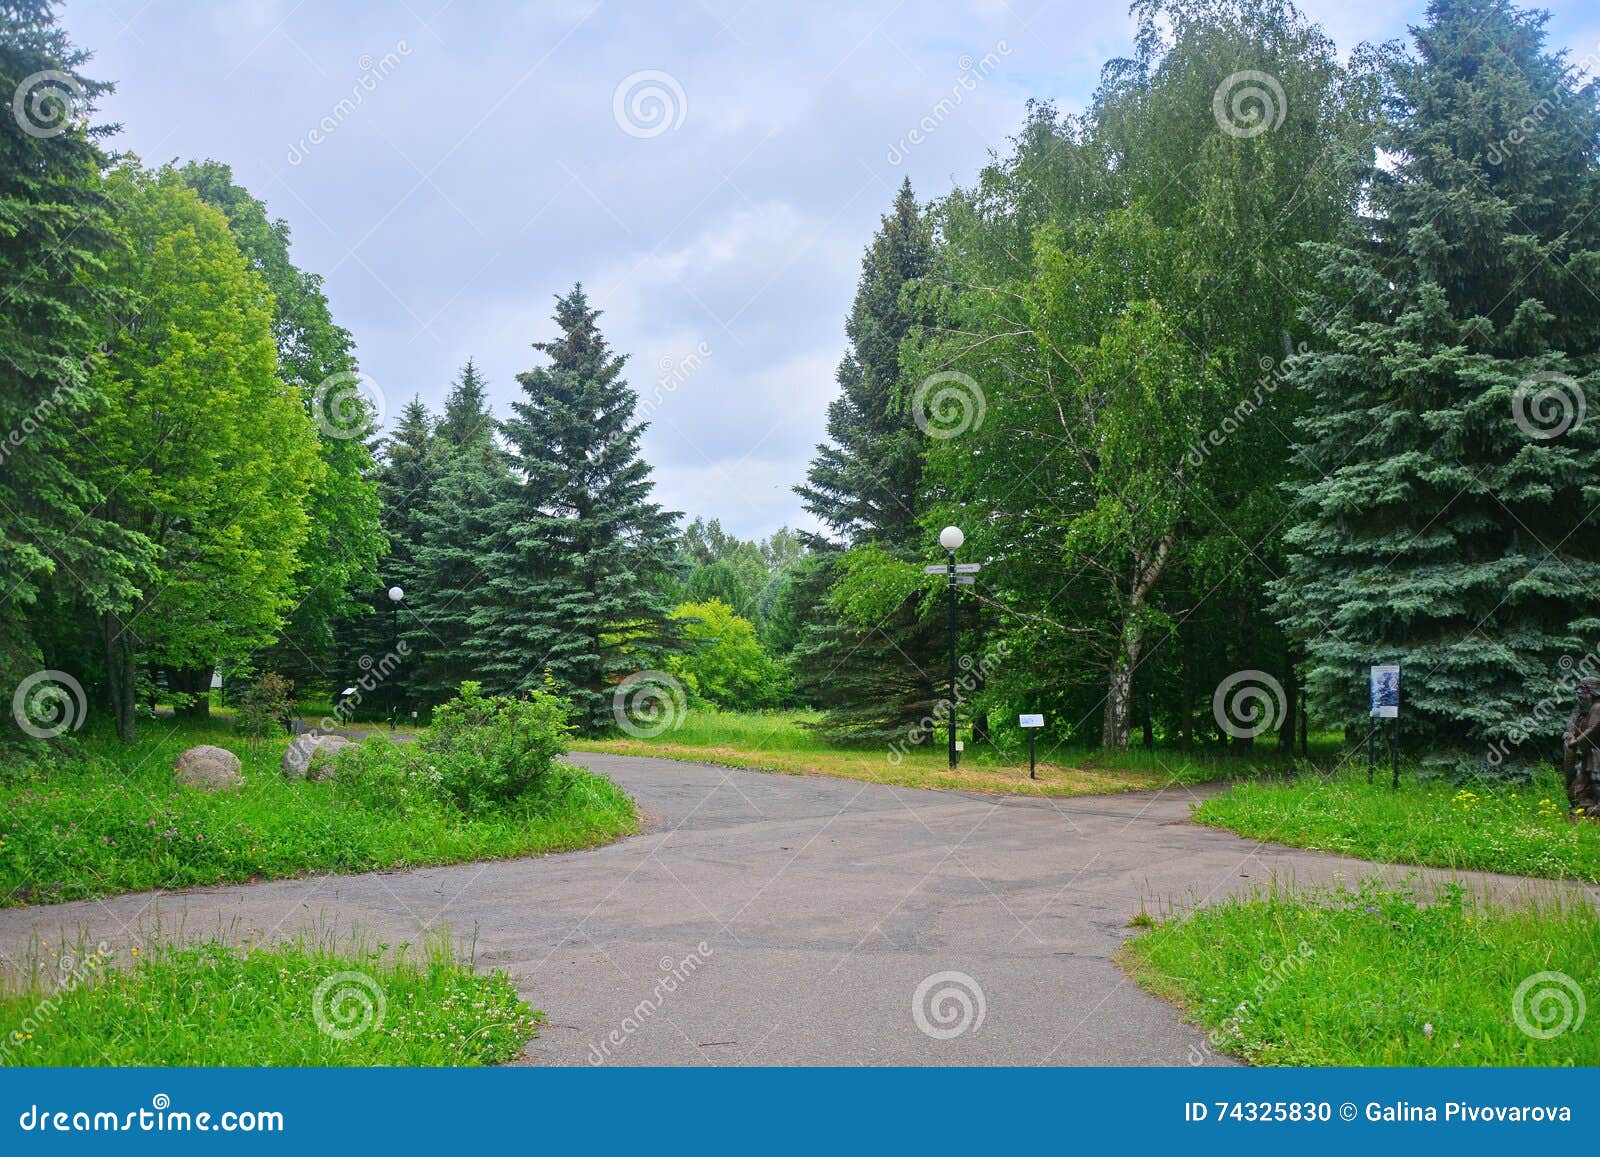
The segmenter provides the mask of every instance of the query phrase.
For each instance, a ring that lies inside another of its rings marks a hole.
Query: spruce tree
[[[415,701],[414,684],[435,643],[413,604],[420,597],[421,579],[417,557],[426,522],[425,513],[437,479],[438,463],[434,447],[434,419],[420,399],[414,397],[404,408],[392,432],[385,435],[379,447],[376,477],[382,525],[387,545],[386,555],[379,560],[377,581],[359,595],[365,612],[341,625],[338,631],[338,686],[356,682],[394,648],[396,633],[409,649],[405,661],[386,677],[380,700],[366,699],[362,714],[382,713],[392,697],[397,710],[408,711],[422,706]],[[401,587],[404,598],[397,609],[386,594],[393,586]]]
[[[830,533],[809,542],[824,555],[824,564],[806,573],[802,591],[812,602],[811,620],[792,653],[800,693],[826,711],[822,729],[836,739],[883,740],[930,714],[941,695],[940,631],[922,612],[919,595],[912,595],[866,632],[841,620],[826,602],[841,551],[870,544],[894,557],[909,560],[918,554],[922,538],[918,523],[924,438],[908,408],[916,383],[901,380],[900,343],[924,320],[906,289],[927,277],[933,262],[933,241],[907,178],[863,258],[861,279],[846,327],[849,348],[836,374],[841,393],[828,407],[828,443],[819,446],[798,495]]]
[[[517,376],[524,395],[502,426],[513,476],[492,515],[499,530],[487,558],[484,600],[474,617],[473,655],[484,682],[498,691],[520,691],[552,684],[575,702],[580,726],[593,732],[611,724],[611,686],[631,672],[656,667],[674,637],[666,591],[676,516],[649,500],[653,485],[648,464],[638,454],[644,425],[633,420],[638,397],[621,376],[625,358],[612,352],[597,326],[598,313],[577,285],[555,304],[559,337],[533,345],[550,363]]]
[[[90,372],[103,354],[103,320],[112,306],[101,270],[115,231],[101,182],[105,159],[97,140],[113,128],[84,126],[96,98],[111,88],[81,74],[89,55],[71,44],[46,0],[0,1],[0,315],[0,687],[11,688],[17,679],[42,665],[26,615],[55,580],[64,584],[67,603],[80,600],[95,612],[133,599],[132,576],[149,545],[105,518],[99,507],[102,495],[61,460],[94,394]]]
[[[417,668],[411,690],[419,704],[436,705],[454,696],[463,681],[478,678],[470,649],[484,572],[485,548],[495,537],[494,509],[509,481],[504,459],[494,439],[497,425],[489,409],[483,379],[470,359],[452,388],[433,434],[433,450],[437,468],[421,518],[420,540],[414,545],[415,589],[408,601],[414,636],[426,657]]]
[[[1600,265],[1600,189],[1596,168],[1600,121],[1593,85],[1581,86],[1561,57],[1544,51],[1543,14],[1519,11],[1504,0],[1433,0],[1412,57],[1395,65],[1392,128],[1383,146],[1397,160],[1392,172],[1373,173],[1369,215],[1344,243],[1318,246],[1324,272],[1307,317],[1320,326],[1326,348],[1293,362],[1295,381],[1309,397],[1305,457],[1317,467],[1297,489],[1288,574],[1277,586],[1285,625],[1304,641],[1312,699],[1332,721],[1365,731],[1367,665],[1400,661],[1406,743],[1453,755],[1452,766],[1506,766],[1553,754],[1556,725],[1537,723],[1536,705],[1560,695],[1562,675],[1600,636],[1594,592],[1600,585],[1600,419],[1595,412],[1600,322],[1591,288]]]

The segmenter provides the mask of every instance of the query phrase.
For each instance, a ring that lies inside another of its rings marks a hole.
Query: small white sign
[[[959,752],[964,751],[964,741],[957,740],[955,746],[956,751]]]
[[[1044,725],[1044,714],[1021,714],[1019,717],[1019,726],[1024,729],[1031,728],[1042,728]]]

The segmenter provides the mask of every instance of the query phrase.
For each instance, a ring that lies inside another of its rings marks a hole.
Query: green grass
[[[1375,861],[1489,871],[1532,876],[1600,881],[1600,823],[1567,821],[1564,788],[1552,772],[1527,785],[1462,786],[1405,779],[1397,792],[1382,782],[1369,786],[1363,770],[1347,770],[1327,780],[1313,774],[1289,783],[1241,783],[1198,807],[1195,820],[1264,840],[1337,852]]]
[[[1041,737],[1037,779],[1029,779],[1026,745],[1020,734],[1004,734],[979,748],[968,738],[958,771],[950,773],[943,739],[919,748],[891,752],[890,746],[844,746],[828,743],[806,725],[819,717],[811,711],[731,712],[696,707],[686,711],[677,726],[649,740],[620,736],[574,742],[574,749],[703,762],[792,774],[820,774],[899,786],[1042,796],[1067,796],[1137,790],[1280,772],[1282,768],[1270,743],[1249,755],[1135,748],[1119,753],[1055,747]]]
[[[57,902],[136,890],[164,889],[320,873],[341,873],[514,857],[594,846],[637,831],[637,815],[631,799],[607,778],[564,765],[547,775],[536,794],[486,814],[468,816],[446,803],[421,798],[405,809],[371,806],[337,783],[289,782],[278,769],[286,740],[245,742],[218,728],[197,729],[161,720],[145,724],[141,740],[129,748],[108,735],[83,735],[35,762],[0,764],[0,906]],[[172,785],[172,763],[178,751],[199,742],[217,743],[241,756],[246,785],[240,792],[212,794]]]
[[[219,942],[112,953],[51,952],[38,944],[35,962],[54,966],[25,972],[62,977],[52,988],[12,981],[0,995],[0,1066],[186,1065],[190,1066],[481,1065],[517,1058],[544,1016],[528,1008],[504,973],[477,974],[443,943],[432,944],[420,954],[385,950],[337,952],[324,942],[303,940],[270,946],[229,946]]]
[[[1369,881],[1358,890],[1295,895],[1278,891],[1227,901],[1163,923],[1124,946],[1121,961],[1143,987],[1184,1007],[1190,1020],[1207,1031],[1206,1046],[1192,1051],[1190,1063],[1200,1063],[1205,1050],[1237,1054],[1255,1063],[1284,1065],[1600,1065],[1600,1015],[1579,1015],[1585,1000],[1600,1000],[1600,916],[1587,904],[1496,909],[1451,887],[1430,904]]]

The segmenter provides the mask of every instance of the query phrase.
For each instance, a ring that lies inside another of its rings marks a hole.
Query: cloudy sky
[[[552,297],[581,280],[606,314],[602,324],[642,396],[658,395],[645,445],[664,503],[750,536],[808,522],[792,492],[822,432],[862,249],[904,175],[925,201],[967,181],[1018,126],[1030,96],[1081,109],[1106,58],[1128,52],[1133,26],[1119,0],[982,0],[945,4],[872,1],[768,5],[727,0],[653,4],[570,0],[518,4],[487,0],[239,0],[235,2],[74,0],[61,13],[76,42],[97,54],[88,74],[117,83],[101,113],[125,127],[115,144],[151,162],[216,157],[293,229],[297,263],[325,275],[336,318],[357,336],[361,363],[394,414],[415,393],[435,407],[470,354],[487,373],[498,412],[518,393],[514,375],[538,361],[529,343],[549,336]],[[1341,47],[1398,36],[1421,14],[1421,2],[1305,0]],[[1600,10],[1582,0],[1553,3],[1552,40],[1582,58],[1600,53]],[[932,116],[933,130],[917,141],[912,131]]]

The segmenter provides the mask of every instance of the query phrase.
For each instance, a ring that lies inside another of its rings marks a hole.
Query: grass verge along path
[[[367,798],[354,785],[286,780],[278,768],[287,740],[242,741],[225,731],[204,731],[159,723],[146,725],[146,737],[128,747],[108,735],[79,737],[68,754],[54,749],[32,762],[15,761],[0,767],[0,906],[48,903],[150,889],[167,889],[327,872],[343,873],[516,857],[595,846],[637,831],[638,819],[631,798],[606,777],[561,764],[546,776],[535,793],[489,811],[469,815],[423,792],[412,793],[403,804]],[[187,747],[204,741],[226,747],[241,758],[246,785],[236,793],[209,793],[172,784],[173,758]]]
[[[805,725],[819,716],[805,712],[738,713],[691,708],[676,725],[652,738],[617,737],[574,741],[573,749],[699,762],[791,774],[820,774],[897,786],[1040,796],[1071,796],[1151,789],[1282,770],[1269,753],[1249,761],[1230,756],[1138,749],[1117,753],[1056,750],[1043,743],[1036,779],[1029,779],[1026,748],[1020,738],[1004,747],[989,744],[977,750],[970,741],[957,771],[950,772],[943,740],[903,751],[882,747],[847,747],[830,744]]]
[[[1567,821],[1565,791],[1552,773],[1527,785],[1463,786],[1403,780],[1397,792],[1384,783],[1369,785],[1362,770],[1346,770],[1328,780],[1311,774],[1291,782],[1244,782],[1205,802],[1195,811],[1195,821],[1263,840],[1347,854],[1367,860],[1600,882],[1600,823]]]
[[[1298,894],[1276,891],[1228,900],[1161,923],[1125,946],[1119,960],[1144,988],[1183,1007],[1191,1021],[1207,1031],[1206,1050],[1239,1055],[1254,1063],[1284,1065],[1600,1065],[1600,1019],[1584,1015],[1586,996],[1600,995],[1600,916],[1586,903],[1501,910],[1449,887],[1428,904],[1369,880],[1357,889]]]
[[[148,950],[52,952],[39,945],[48,975],[61,978],[53,987],[11,985],[0,993],[0,1065],[39,1066],[216,1066],[485,1065],[518,1057],[544,1017],[521,1000],[505,973],[477,974],[441,942],[417,954],[356,950],[344,955],[321,943],[303,940],[266,947],[230,947],[219,942]]]

